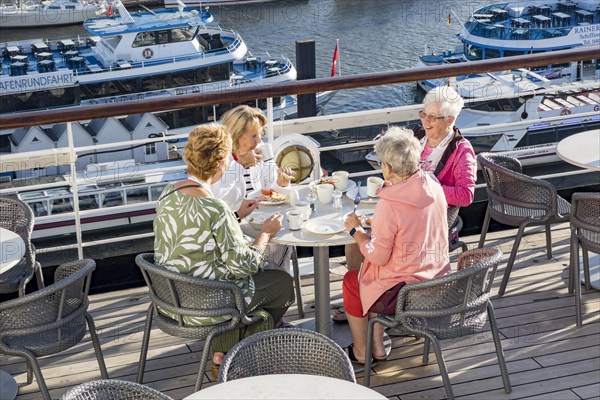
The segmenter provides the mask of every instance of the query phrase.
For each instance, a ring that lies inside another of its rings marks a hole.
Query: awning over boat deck
[[[534,15],[532,18],[535,26],[538,27],[542,28],[546,28],[551,26],[551,18],[547,17],[543,15]]]

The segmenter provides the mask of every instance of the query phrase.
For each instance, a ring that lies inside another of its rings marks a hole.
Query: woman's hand
[[[348,232],[353,228],[357,228],[362,226],[362,223],[359,217],[354,213],[350,213],[346,215],[344,222],[345,228]]]
[[[263,160],[262,155],[256,153],[252,150],[248,152],[243,154],[238,155],[237,158],[238,163],[242,165],[246,169],[256,165],[259,162]]]
[[[281,213],[276,213],[266,219],[262,226],[261,232],[267,234],[271,236],[281,230],[283,217]]]
[[[291,168],[287,167],[281,167],[283,168],[278,168],[277,173],[278,174],[277,183],[280,187],[284,187],[289,185],[291,183],[291,179],[293,178],[295,174],[293,170]]]
[[[238,216],[242,219],[249,215],[257,208],[258,208],[258,201],[249,199],[244,199],[241,204],[240,208],[237,211]]]

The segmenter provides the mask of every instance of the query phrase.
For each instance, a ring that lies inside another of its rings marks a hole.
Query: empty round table
[[[356,383],[334,378],[321,376],[298,374],[274,374],[249,377],[225,382],[208,387],[185,398],[184,400],[219,399],[289,399],[326,399],[330,400],[339,399],[347,400],[354,399],[370,400],[381,399],[386,399],[386,397],[371,389]]]
[[[600,171],[600,129],[595,129],[569,136],[558,143],[556,151],[559,157],[566,162],[590,170]]]
[[[25,244],[20,236],[16,233],[4,228],[0,228],[0,274],[1,274],[9,270],[21,260],[25,253]]]

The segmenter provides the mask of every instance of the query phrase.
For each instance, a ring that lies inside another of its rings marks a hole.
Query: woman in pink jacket
[[[349,214],[345,221],[345,228],[354,239],[365,259],[361,269],[348,271],[343,280],[343,294],[344,306],[353,336],[353,344],[348,347],[349,356],[353,362],[364,363],[367,327],[369,314],[395,314],[397,293],[404,284],[427,280],[450,272],[447,238],[448,227],[446,214],[447,202],[442,188],[430,175],[419,168],[421,146],[411,131],[392,126],[375,146],[382,163],[382,171],[385,183],[378,193],[380,199],[374,212],[370,237],[363,229],[360,219],[354,214]],[[374,331],[373,355],[376,360],[384,360],[386,356],[383,340],[383,325],[377,324]]]

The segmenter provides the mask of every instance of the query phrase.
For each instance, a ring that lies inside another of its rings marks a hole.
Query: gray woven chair
[[[584,273],[586,288],[590,290],[589,251],[600,253],[600,193],[574,193],[572,197],[572,214],[570,222],[571,234],[571,251],[569,285],[569,293],[575,292],[576,316],[577,327],[582,325],[581,300],[581,286],[579,282],[580,271],[579,250],[581,246],[583,258]]]
[[[20,200],[4,197],[0,197],[0,227],[8,229],[18,234],[23,240],[26,247],[24,256],[19,263],[6,272],[0,275],[0,293],[9,293],[18,292],[20,297],[25,294],[25,287],[32,278],[35,272],[38,288],[44,288],[44,282],[40,264],[35,261],[35,250],[31,242],[31,234],[33,230],[34,222],[34,216],[33,212],[29,206]]]
[[[109,379],[107,380],[100,380],[87,382],[79,385],[71,389],[61,397],[61,400],[173,400],[172,398],[152,388],[132,382],[120,380]]]
[[[233,283],[199,278],[170,271],[154,263],[154,253],[143,253],[136,256],[136,261],[148,286],[151,303],[148,309],[143,338],[137,377],[137,382],[142,383],[149,344],[152,322],[156,321],[158,328],[169,335],[188,339],[205,340],[199,371],[195,386],[196,391],[200,391],[213,339],[220,334],[238,329],[261,320],[270,320],[272,327],[273,322],[268,313],[262,310],[257,310],[250,316],[246,314],[244,299],[240,288]],[[183,316],[203,317],[230,316],[230,320],[221,324],[195,326],[184,324]],[[157,308],[176,315],[176,319],[168,317],[159,312]]]
[[[24,357],[28,364],[27,385],[32,382],[32,370],[35,375],[43,398],[49,400],[51,399],[36,357],[58,353],[74,346],[82,340],[86,332],[86,320],[102,376],[108,378],[107,372],[92,317],[87,311],[90,280],[95,264],[93,260],[83,260],[61,264],[55,272],[55,283],[35,292],[16,299],[0,303],[0,354]]]
[[[499,365],[506,393],[511,393],[511,388],[493,308],[490,298],[490,293],[498,263],[502,254],[499,248],[483,248],[466,251],[460,254],[458,260],[458,272],[434,279],[405,286],[399,291],[395,316],[377,316],[369,321],[365,369],[370,372],[371,364],[373,329],[375,323],[379,323],[389,328],[397,328],[402,332],[425,338],[423,357],[423,363],[427,364],[429,360],[430,345],[432,343],[448,399],[455,399],[440,346],[439,340],[472,335],[483,328],[488,318],[489,320]],[[370,386],[370,373],[365,373],[365,386]]]
[[[452,252],[460,247],[463,252],[469,250],[465,242],[461,241],[458,235],[463,226],[463,222],[459,214],[460,206],[449,206],[447,212],[447,219],[449,230],[448,234],[449,252]]]
[[[237,344],[227,353],[219,370],[218,383],[252,376],[276,374],[302,374],[332,377],[352,382],[356,382],[351,362],[345,352],[332,340],[317,332],[296,328],[276,329],[258,333],[244,339]]]
[[[545,226],[547,258],[551,260],[552,254],[551,231],[551,224],[570,221],[570,204],[558,195],[554,186],[545,181],[527,176],[521,173],[521,166],[518,160],[511,157],[488,153],[480,153],[477,158],[487,184],[488,203],[479,243],[479,248],[483,247],[491,218],[501,223],[518,228],[518,230],[500,287],[498,294],[503,297],[525,228],[533,226]]]

